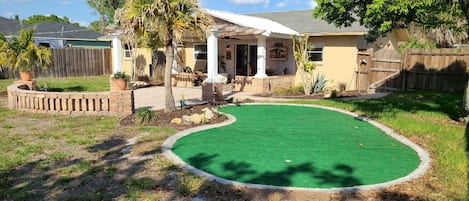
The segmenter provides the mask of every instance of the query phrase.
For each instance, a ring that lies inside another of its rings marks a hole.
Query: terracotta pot
[[[116,90],[125,90],[127,89],[127,85],[128,81],[127,79],[112,79],[112,84],[113,84],[112,88]]]
[[[28,71],[20,71],[20,77],[22,81],[31,81],[33,76],[32,72]]]

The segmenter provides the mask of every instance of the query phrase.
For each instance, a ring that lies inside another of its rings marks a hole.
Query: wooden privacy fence
[[[373,67],[369,69],[369,81],[370,85],[368,86],[372,89],[376,89],[378,88],[385,89],[394,89],[395,86],[399,84],[396,78],[399,77],[401,70],[401,54],[393,49],[384,48],[375,52],[372,59]]]
[[[78,48],[55,48],[57,49],[52,49],[53,65],[49,68],[45,70],[41,70],[40,68],[34,68],[34,77],[38,78],[43,77],[74,77],[97,76],[109,75],[112,74],[112,70],[111,49],[109,48],[94,49]],[[7,78],[11,78],[18,77],[17,72],[11,72],[9,69],[3,68],[0,77]]]
[[[373,55],[364,53],[358,55],[359,69],[357,73],[357,88],[361,90],[419,90],[459,92],[464,90],[467,83],[468,75],[469,53],[469,49],[457,48],[446,48],[442,49],[409,49],[402,55],[395,50],[387,49],[383,49],[376,51]]]
[[[99,49],[71,48],[60,48],[56,49],[52,49],[54,60],[54,66],[44,72],[39,71],[35,72],[40,78],[41,76],[48,77],[70,77],[93,76],[110,75],[112,72],[111,49],[107,48]]]
[[[469,49],[461,48],[447,48],[443,49],[408,49],[404,55],[404,62],[402,66],[402,71],[401,76],[402,82],[400,88],[404,90],[421,90],[444,91],[463,91],[467,82],[467,76],[469,60]]]

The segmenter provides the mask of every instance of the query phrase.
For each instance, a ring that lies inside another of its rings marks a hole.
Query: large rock
[[[186,124],[191,124],[192,123],[191,116],[185,115],[183,115],[182,118],[183,123]]]
[[[192,123],[197,124],[203,123],[202,122],[202,120],[203,116],[198,114],[193,114],[191,117],[191,119]]]
[[[202,109],[204,117],[208,120],[210,120],[214,117],[214,113],[208,108],[203,108],[205,109]]]
[[[179,125],[184,121],[180,118],[175,118],[171,120],[171,124],[175,124]]]

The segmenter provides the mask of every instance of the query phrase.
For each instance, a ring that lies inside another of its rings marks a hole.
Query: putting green
[[[230,180],[246,183],[294,187],[319,188],[346,187],[383,183],[406,176],[418,167],[420,160],[417,154],[414,150],[392,138],[376,127],[366,122],[358,120],[351,116],[338,112],[319,108],[283,105],[249,105],[245,106],[231,106],[219,110],[236,117],[236,122],[227,126],[196,132],[180,139],[174,144],[172,151],[184,161],[194,167],[219,177]]]

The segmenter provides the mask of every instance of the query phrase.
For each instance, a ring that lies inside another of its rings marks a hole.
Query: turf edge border
[[[199,131],[230,125],[236,121],[235,117],[229,114],[225,114],[228,118],[228,120],[221,123],[196,127],[179,132],[165,140],[161,148],[164,156],[166,157],[175,164],[180,166],[184,170],[203,177],[209,180],[228,185],[258,189],[287,190],[293,190],[319,192],[355,192],[365,190],[376,190],[406,182],[421,177],[430,168],[431,160],[430,155],[421,147],[405,137],[395,132],[390,128],[382,124],[349,111],[330,107],[316,105],[294,104],[261,103],[260,103],[241,104],[243,105],[276,105],[287,106],[310,107],[324,109],[339,112],[367,122],[377,127],[385,133],[401,143],[413,149],[418,155],[420,159],[420,165],[413,171],[404,177],[382,183],[349,187],[327,188],[316,188],[294,187],[275,186],[271,185],[255,184],[239,182],[218,177],[196,168],[186,163],[178,156],[172,152],[172,148],[178,139]],[[235,106],[233,104],[227,106]]]

